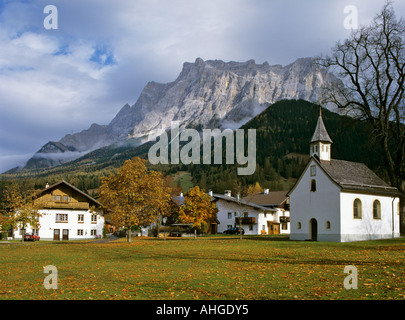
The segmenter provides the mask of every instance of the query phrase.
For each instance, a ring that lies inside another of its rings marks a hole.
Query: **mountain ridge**
[[[325,83],[338,80],[334,76],[312,64],[312,58],[301,58],[286,66],[276,65],[270,66],[267,61],[259,65],[253,60],[242,62],[215,60],[204,60],[198,57],[194,63],[184,61],[182,70],[174,81],[166,83],[150,82],[145,86],[135,104],[131,106],[128,104],[124,105],[108,125],[93,124],[87,129],[74,134],[67,134],[58,142],[74,153],[66,150],[67,161],[71,161],[73,156],[80,156],[99,148],[133,139],[139,144],[145,142],[144,138],[152,131],[160,133],[170,127],[172,121],[179,121],[184,125],[191,127],[218,128],[227,128],[236,129],[264,110],[268,105],[284,99],[302,99],[317,103],[320,97],[320,89]],[[63,152],[58,155],[59,162],[47,161],[55,156],[46,149],[41,148],[27,163],[25,169],[30,169],[50,167],[64,163]]]

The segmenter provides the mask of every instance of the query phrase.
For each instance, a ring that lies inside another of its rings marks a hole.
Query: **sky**
[[[263,63],[287,65],[302,57],[313,57],[323,54],[328,54],[336,42],[350,36],[356,8],[358,25],[367,25],[384,6],[385,0],[138,0],[0,0],[0,173],[23,164],[48,141],[58,141],[65,135],[85,130],[93,123],[108,124],[125,104],[134,105],[145,85],[150,81],[165,83],[174,81],[181,71],[184,62],[193,62],[199,57],[204,60],[243,61],[253,59],[258,63]],[[394,8],[398,17],[405,16],[405,0],[395,0]]]

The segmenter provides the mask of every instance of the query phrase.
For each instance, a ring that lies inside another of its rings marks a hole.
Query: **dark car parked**
[[[28,233],[24,235],[24,241],[36,241],[40,240],[40,237],[37,235]]]
[[[245,233],[244,229],[239,227],[232,227],[228,229],[223,232],[225,234],[240,234],[241,231],[242,235]]]

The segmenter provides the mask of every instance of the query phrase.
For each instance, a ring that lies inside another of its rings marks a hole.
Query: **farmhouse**
[[[218,232],[222,233],[228,229],[240,225],[240,218],[242,223],[242,227],[246,234],[252,235],[269,234],[280,234],[280,226],[278,214],[278,209],[274,208],[267,208],[244,199],[239,200],[231,195],[231,191],[226,191],[224,195],[210,193],[216,203],[216,206],[218,210],[217,214],[217,218],[219,222],[218,227]]]
[[[287,195],[287,191],[271,191],[265,188],[263,192],[247,196],[243,199],[266,208],[272,208],[277,210],[274,216],[275,221],[273,223],[277,225],[279,222],[279,229],[281,234],[290,234],[290,223],[289,198]]]
[[[65,181],[61,181],[51,186],[47,185],[45,189],[41,191],[36,195],[35,202],[39,204],[41,216],[39,219],[40,229],[33,229],[29,226],[26,228],[25,233],[33,233],[39,235],[41,240],[72,240],[97,238],[102,236],[104,225],[104,217],[101,208],[101,204],[96,200]],[[21,239],[23,231],[20,229],[14,231],[14,239]]]
[[[332,141],[327,132],[320,113],[314,134],[310,144],[310,159],[299,179],[289,192],[291,216],[291,227],[290,240],[312,240],[342,242],[389,238],[399,237],[399,201],[397,189],[389,186],[364,164],[340,160],[331,159],[331,149]]]

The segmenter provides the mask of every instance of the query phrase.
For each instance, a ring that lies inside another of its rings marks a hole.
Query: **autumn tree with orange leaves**
[[[194,229],[194,237],[196,240],[196,235],[197,229],[201,229],[203,225],[212,221],[215,219],[217,210],[214,203],[211,202],[211,197],[197,186],[193,187],[185,195],[184,200],[184,204],[180,206],[179,213],[179,219],[182,223],[187,224],[191,224]]]
[[[102,184],[100,188],[100,201],[103,205],[107,215],[110,217],[112,224],[118,227],[124,227],[127,231],[127,236],[128,242],[131,242],[131,228],[149,225],[158,222],[159,216],[164,215],[169,203],[170,197],[170,190],[165,185],[162,174],[152,170],[148,170],[145,164],[147,161],[136,157],[134,159],[126,161],[123,166],[119,168],[117,174],[112,174],[102,180]]]

